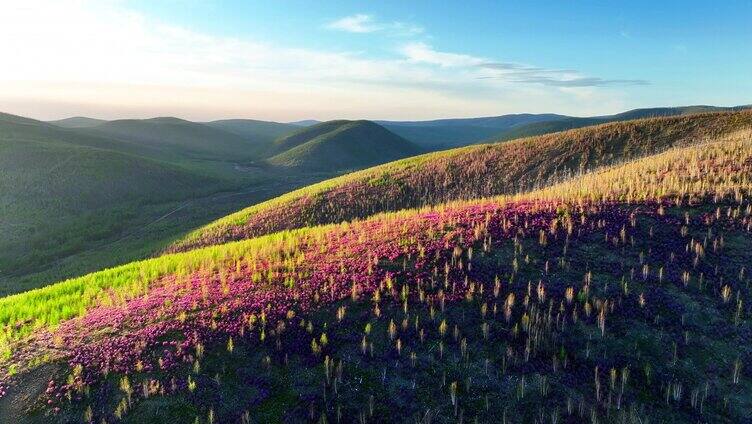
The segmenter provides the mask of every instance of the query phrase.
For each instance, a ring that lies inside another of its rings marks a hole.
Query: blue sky
[[[520,112],[552,112],[579,115],[607,114],[638,107],[697,104],[731,105],[752,103],[752,1],[575,2],[491,1],[426,2],[274,1],[122,0],[33,0],[11,4],[0,18],[0,37],[19,41],[0,48],[4,57],[18,57],[15,64],[0,71],[0,109],[47,119],[76,115],[106,117],[173,115],[194,119],[245,117],[280,120],[348,118],[411,119],[489,115]]]

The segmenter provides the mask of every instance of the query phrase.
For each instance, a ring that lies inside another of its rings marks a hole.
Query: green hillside
[[[256,157],[253,144],[241,136],[209,126],[176,118],[164,117],[140,120],[122,120],[110,121],[85,130],[89,133],[125,141],[134,144],[141,148],[155,150],[165,155],[177,154],[195,159],[222,160],[248,160]]]
[[[750,234],[752,141],[750,128],[718,127],[694,130],[706,137],[703,144],[672,148],[665,152],[607,168],[531,193],[446,203],[434,207],[376,215],[362,221],[302,229],[132,263],[0,300],[0,420],[16,422],[284,422],[626,422],[746,422],[752,405],[750,281],[747,266],[752,257],[752,238]],[[637,148],[650,143],[637,140],[624,144]]]
[[[165,204],[184,198],[205,195],[219,189],[226,183],[191,173],[181,168],[132,155],[94,146],[107,146],[111,141],[92,137],[80,137],[42,122],[4,115],[0,121],[0,181],[0,231],[4,235],[0,241],[0,276],[19,274],[83,249],[88,243],[114,236],[140,220],[136,217],[139,206],[160,203]],[[16,291],[13,287],[6,287],[3,283],[0,292]]]
[[[270,157],[284,152],[288,150],[303,144],[317,137],[335,130],[350,121],[340,120],[334,120],[310,125],[300,128],[299,126],[295,131],[275,140],[268,153]]]
[[[316,166],[279,167],[260,160],[273,136],[290,128],[285,125],[242,120],[218,123],[221,128],[170,118],[112,121],[89,127],[67,128],[17,116],[0,114],[0,140],[1,146],[0,229],[4,235],[0,243],[0,294],[19,292],[58,280],[152,255],[196,228],[248,205],[260,202],[293,189],[337,175],[347,169],[356,169],[373,164],[363,159],[362,151],[343,149],[336,167],[322,170],[315,154],[309,159],[318,161]],[[381,155],[373,160],[388,161],[396,157],[376,149]],[[364,134],[355,131],[345,137],[351,141]],[[251,132],[257,130],[261,137],[251,138]]]
[[[48,123],[61,127],[66,128],[88,128],[98,126],[108,121],[105,120],[86,117],[72,117],[59,120],[52,121],[48,121]]]
[[[751,108],[748,106],[726,107],[703,106],[668,107],[636,109],[613,115],[593,117],[563,117],[559,119],[530,123],[514,127],[497,134],[488,140],[507,140],[545,134],[612,122],[659,117],[682,116],[701,113],[738,111]]]
[[[439,203],[451,200],[468,199],[534,189],[588,170],[655,153],[674,146],[691,145],[726,134],[752,127],[752,111],[743,111],[648,119],[612,123],[501,143],[471,146],[423,155],[379,166],[323,182],[247,208],[195,231],[174,246],[172,250],[182,250],[311,225],[341,222],[372,215],[376,213]]]
[[[284,151],[268,159],[270,163],[279,166],[301,168],[312,170],[331,171],[353,170],[414,155],[422,152],[417,146],[394,134],[377,124],[370,121],[332,121],[303,129],[275,142],[274,146],[276,150],[284,149]]]

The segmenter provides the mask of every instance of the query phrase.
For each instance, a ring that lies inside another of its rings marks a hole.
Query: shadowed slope
[[[168,117],[140,120],[133,119],[109,121],[95,127],[79,129],[89,134],[101,135],[125,141],[146,149],[155,149],[165,154],[175,154],[181,156],[190,156],[197,159],[245,160],[255,157],[254,145],[243,137],[227,131],[207,125]]]
[[[260,149],[266,149],[275,140],[299,129],[297,125],[248,119],[226,119],[208,122],[206,125],[232,133],[242,137],[258,145]]]
[[[16,117],[5,117],[0,120],[0,195],[0,231],[3,235],[0,245],[0,273],[14,271],[44,259],[46,255],[57,256],[73,250],[89,236],[102,238],[121,229],[127,223],[105,222],[94,217],[104,217],[118,207],[124,207],[119,213],[127,213],[125,206],[140,203],[164,202],[216,189],[218,181],[192,174],[179,168],[105,148],[119,145],[117,141],[78,135],[42,122]],[[81,225],[87,220],[89,225]]]
[[[326,171],[339,171],[362,168],[417,154],[421,151],[416,146],[379,125],[369,121],[332,121],[304,129],[275,142],[275,149],[284,151],[270,158],[269,162],[276,165]]]

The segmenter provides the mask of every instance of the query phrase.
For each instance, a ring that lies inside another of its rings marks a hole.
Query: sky
[[[175,116],[195,120],[246,118],[281,121],[309,119],[381,119],[410,120],[498,115],[512,113],[558,113],[579,116],[604,115],[635,108],[703,104],[726,106],[752,103],[752,1],[490,1],[407,1],[119,0],[0,0],[0,111],[41,119],[87,116],[106,119]]]

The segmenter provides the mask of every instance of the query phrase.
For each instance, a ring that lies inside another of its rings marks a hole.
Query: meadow
[[[472,146],[413,157],[331,179],[252,206],[211,223],[190,233],[167,250],[173,252],[301,227],[347,221],[370,216],[376,213],[441,204],[450,201],[511,194],[538,189],[607,166],[657,153],[672,147],[699,144],[752,126],[752,111],[732,113],[715,113],[687,116],[648,119],[613,123],[502,143]]]
[[[520,193],[469,200],[454,194],[449,202],[425,207],[413,197],[400,203],[420,208],[388,212],[351,222],[288,230],[228,243],[221,237],[210,238],[210,246],[133,263],[0,300],[2,371],[0,410],[11,410],[19,396],[36,399],[24,409],[30,421],[155,422],[168,418],[183,422],[646,422],[744,422],[752,408],[752,330],[749,313],[752,206],[749,201],[752,142],[747,113],[687,118],[661,118],[661,136],[651,137],[642,121],[595,128],[621,138],[579,137],[592,144],[571,143],[553,166],[562,182],[537,190],[535,180]],[[492,146],[481,146],[399,162],[390,168],[414,171],[416,166],[452,167],[441,158],[457,158],[456,169],[469,170],[463,152],[484,152],[487,164],[503,163]],[[389,185],[372,180],[380,171],[366,171],[312,187],[308,192],[366,180],[368,188]],[[505,154],[520,156],[534,142],[524,139]],[[383,205],[358,210],[354,199],[334,210],[383,211]],[[582,161],[595,171],[564,179]],[[618,154],[638,159],[602,168]],[[244,223],[253,214],[246,211],[222,222]],[[302,195],[298,192],[274,201],[277,206]],[[41,373],[40,384],[18,385]],[[403,184],[420,194],[420,182]],[[587,152],[599,152],[597,162]],[[466,190],[501,190],[497,187]]]

